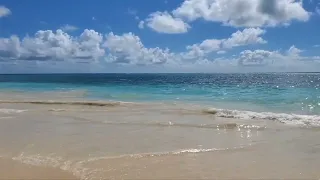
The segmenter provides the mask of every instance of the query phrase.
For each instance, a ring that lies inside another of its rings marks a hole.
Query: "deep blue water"
[[[179,101],[191,103],[198,103],[209,104],[216,107],[248,110],[261,111],[284,112],[304,114],[320,114],[320,73],[268,73],[266,74],[48,74],[26,75],[0,75],[0,90],[46,91],[67,90],[87,90],[86,98],[95,99],[102,99],[128,101]]]

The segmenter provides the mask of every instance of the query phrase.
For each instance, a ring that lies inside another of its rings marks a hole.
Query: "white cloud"
[[[60,29],[66,32],[74,31],[78,30],[78,27],[71,25],[67,24],[63,26],[60,28]]]
[[[301,50],[297,48],[293,45],[288,49],[287,54],[291,56],[299,56],[302,51],[303,50]]]
[[[231,37],[223,41],[223,47],[226,48],[232,48],[234,47],[247,45],[254,44],[264,44],[268,42],[261,37],[259,37],[265,33],[265,30],[263,30],[259,28],[247,28],[242,31],[238,31],[232,34]]]
[[[144,27],[144,21],[140,21],[138,27],[141,29],[145,28]]]
[[[190,45],[186,47],[187,51],[188,52],[182,53],[183,59],[196,60],[197,60],[204,57],[210,53],[215,51],[219,51],[221,48],[221,40],[213,39],[207,39],[209,40],[205,40],[202,42],[203,43]]]
[[[49,30],[43,31],[39,31],[32,37],[27,36],[21,40],[16,36],[12,36],[9,38],[0,38],[0,60],[7,60],[9,59],[14,60],[43,60],[41,61],[50,60],[67,60],[71,59],[84,60],[94,60],[104,55],[104,49],[101,48],[101,44],[103,39],[102,35],[95,31],[86,29],[79,37],[73,37],[59,29],[55,32]]]
[[[12,36],[9,38],[0,38],[0,60],[7,60],[14,59],[20,56],[21,48],[20,41],[18,37],[16,36]]]
[[[135,64],[139,65],[156,64],[163,64],[167,62],[171,58],[173,54],[167,49],[164,50],[157,47],[155,48],[146,48],[142,43],[139,37],[131,33],[126,33],[122,35],[117,35],[110,33],[106,36],[106,40],[103,47],[107,48],[109,54],[106,58],[107,61],[112,62],[126,64]]]
[[[228,38],[224,39],[209,39],[194,45],[188,46],[186,51],[173,53],[168,49],[163,49],[158,47],[150,48],[145,47],[140,38],[132,33],[127,33],[119,35],[112,33],[103,36],[99,33],[93,30],[86,30],[79,36],[72,36],[61,30],[53,31],[49,30],[36,32],[33,36],[27,36],[21,39],[15,35],[8,38],[0,38],[0,61],[7,63],[15,63],[15,60],[44,61],[62,61],[78,63],[79,62],[104,62],[103,65],[110,66],[117,64],[125,65],[125,67],[138,67],[147,66],[154,69],[158,67],[171,69],[179,72],[180,67],[188,72],[204,72],[254,71],[303,71],[315,71],[320,65],[320,56],[315,56],[307,57],[300,54],[303,51],[294,46],[283,52],[278,51],[256,50],[246,50],[232,57],[224,53],[230,48],[252,44],[260,44],[266,41],[259,37],[264,32],[258,28],[250,30],[246,29],[236,32]],[[214,56],[210,56],[209,52],[216,52]],[[252,36],[247,34],[253,34]]]
[[[11,13],[10,9],[9,9],[4,6],[0,6],[0,18],[3,17],[10,15]]]
[[[253,51],[249,50],[244,50],[246,51],[241,52],[238,61],[239,65],[244,66],[257,66],[266,65],[269,63],[270,59],[271,56],[276,54],[278,52],[274,52],[262,50],[257,50]]]
[[[320,56],[301,56],[300,53],[302,51],[294,46],[291,46],[289,49],[283,52],[277,51],[271,51],[259,49],[257,50],[245,50],[236,55],[229,57],[220,58],[222,57],[213,58],[201,56],[201,53],[198,52],[197,56],[192,56],[191,52],[184,54],[180,54],[180,57],[183,63],[179,65],[182,68],[188,67],[190,71],[193,69],[193,71],[199,72],[268,72],[273,71],[271,72],[306,71],[319,71],[318,67],[320,66]]]
[[[186,46],[189,51],[189,56],[197,57],[206,55],[212,52],[219,51],[227,49],[229,49],[240,46],[243,46],[255,44],[263,44],[268,42],[261,37],[265,32],[265,31],[259,28],[247,28],[242,31],[238,31],[232,34],[230,38],[226,39],[209,39],[205,40],[199,44],[194,44],[190,46]]]
[[[304,9],[302,4],[302,0],[185,0],[181,5],[181,6],[174,10],[173,14],[177,17],[183,18],[192,21],[201,18],[208,21],[219,22],[227,25],[239,27],[251,27],[274,26],[282,24],[289,24],[292,20],[303,21],[307,21],[311,14]]]
[[[169,52],[169,49],[162,49],[157,47],[153,48],[146,48],[142,43],[139,37],[131,33],[126,33],[122,35],[116,35],[112,33],[107,34],[105,38],[99,33],[93,30],[86,29],[80,36],[74,37],[59,29],[55,32],[49,30],[36,32],[34,36],[26,36],[20,40],[18,36],[12,36],[8,38],[0,38],[0,60],[2,61],[26,60],[35,61],[70,61],[68,60],[79,62],[93,62],[96,60],[105,60],[109,62],[124,64],[149,65],[152,64],[162,64],[166,63],[173,58],[174,54]]]
[[[294,71],[302,71],[315,70],[320,64],[320,57],[316,56],[306,57],[300,55],[301,50],[295,47],[296,46],[292,46],[284,53],[277,51],[255,50],[256,51],[246,50],[240,53],[240,57],[238,59],[238,64],[241,66],[258,66],[265,67],[265,69],[270,70]]]
[[[168,12],[156,12],[151,14],[150,14],[146,21],[147,26],[157,32],[162,33],[173,34],[186,33],[190,27],[187,23],[183,22],[180,18],[175,18],[171,16]]]

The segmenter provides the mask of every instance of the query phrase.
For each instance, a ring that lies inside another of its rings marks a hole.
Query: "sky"
[[[0,73],[161,73],[187,72],[206,73],[265,72],[320,72],[320,0],[151,0],[139,0],[135,1],[125,0],[57,0],[53,1],[35,0],[30,1],[12,0],[0,0]]]

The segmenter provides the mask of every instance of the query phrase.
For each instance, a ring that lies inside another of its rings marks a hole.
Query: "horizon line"
[[[95,73],[87,72],[89,73],[83,72],[85,73],[59,73],[61,72],[53,73],[0,73],[0,75],[45,75],[64,74],[75,74],[73,75],[80,74],[260,74],[281,73],[320,73],[320,71],[318,72],[161,72],[157,73],[149,72],[134,72],[130,73],[118,72],[111,72]]]

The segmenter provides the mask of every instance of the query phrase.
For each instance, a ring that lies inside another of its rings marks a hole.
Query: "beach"
[[[320,164],[319,122],[320,118],[316,113],[312,114],[264,111],[257,111],[218,107],[211,104],[188,101],[158,101],[154,100],[142,101],[126,101],[107,98],[89,98],[85,89],[81,87],[74,90],[59,90],[23,91],[3,89],[0,93],[0,179],[86,179],[90,180],[101,179],[320,179],[318,168]]]
[[[84,1],[52,1],[0,0],[0,180],[187,180],[192,179],[243,180],[249,179],[320,180],[320,0],[166,0],[124,1],[116,0]]]
[[[1,168],[5,173],[1,173],[4,178],[17,178],[22,177],[55,179],[53,178],[100,179],[171,179],[202,178],[209,179],[216,178],[221,179],[262,178],[290,178],[317,179],[320,175],[317,168],[320,164],[320,145],[318,139],[320,132],[318,127],[304,127],[288,125],[278,122],[267,120],[217,117],[215,112],[205,111],[199,107],[176,104],[155,103],[151,104],[142,103],[108,102],[96,102],[73,99],[68,100],[55,97],[55,101],[39,100],[39,96],[33,101],[30,93],[28,98],[19,100],[8,97],[6,101],[2,100],[0,104],[1,114],[1,156],[5,159],[1,161]],[[6,93],[2,93],[0,97],[4,97]]]

